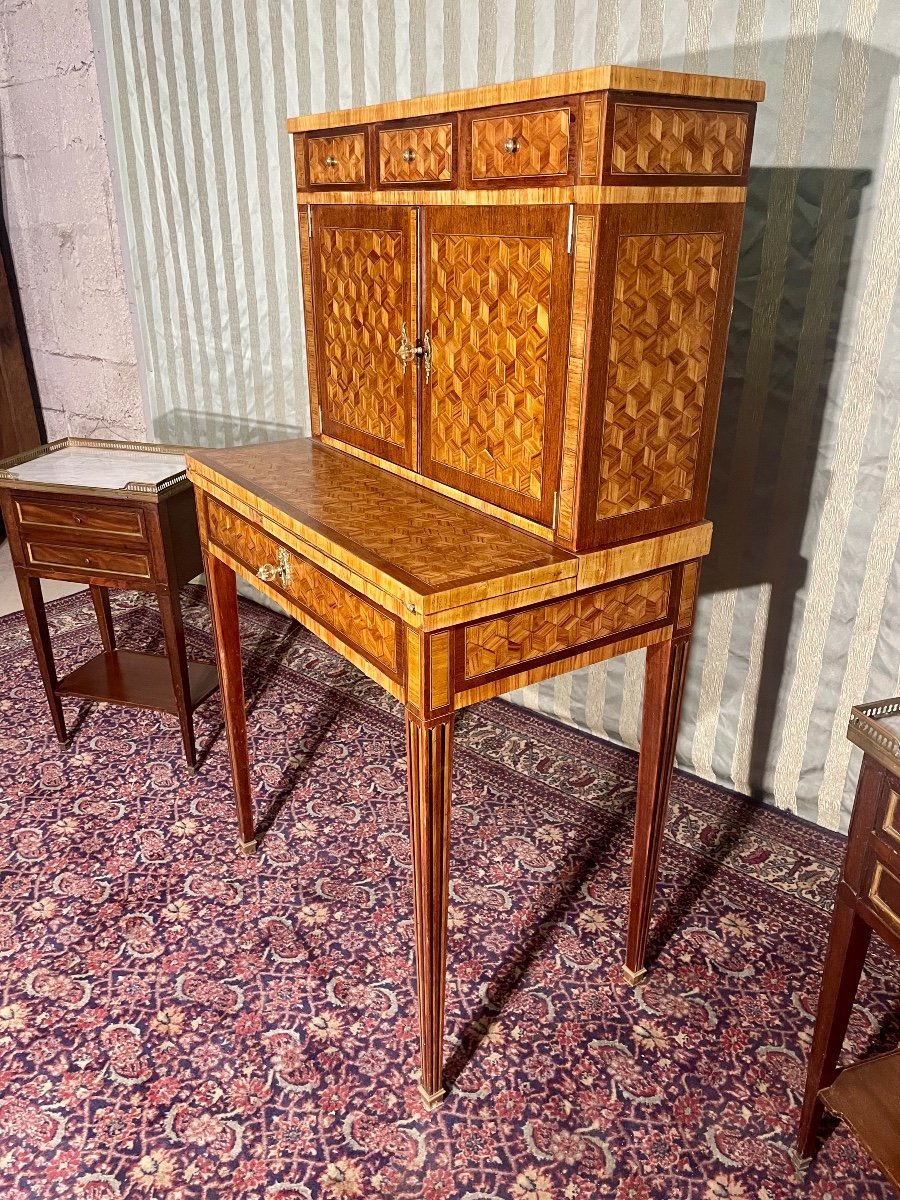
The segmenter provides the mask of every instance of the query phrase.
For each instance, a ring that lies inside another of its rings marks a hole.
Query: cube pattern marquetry
[[[432,234],[429,247],[431,279],[429,319],[434,359],[431,393],[431,457],[435,461],[534,499],[541,499],[550,323],[552,248],[551,238]]]
[[[398,674],[398,624],[397,619],[289,550],[290,574],[288,580],[278,579],[268,585],[295,601],[326,626],[361,651],[364,656],[393,675]],[[280,543],[239,514],[211,499],[207,503],[208,537],[255,573],[265,564],[278,565]]]
[[[664,618],[668,612],[671,577],[669,571],[523,610],[468,626],[465,630],[465,676],[467,680],[484,676],[650,624]]]
[[[325,394],[322,401],[325,414],[337,422],[399,446],[404,446],[408,435],[405,405],[405,379],[398,353],[406,303],[405,292],[408,282],[402,233],[395,231],[362,228],[324,227],[320,236],[321,320]]]
[[[611,162],[612,174],[625,174],[739,176],[743,174],[746,149],[748,118],[746,113],[617,103],[615,107]]]
[[[518,112],[473,120],[471,128],[471,176],[476,180],[539,176],[565,175],[568,170],[570,135],[570,112],[567,107],[522,113]],[[506,148],[509,142],[515,143],[515,149]]]
[[[309,182],[314,185],[364,184],[366,180],[365,134],[362,130],[352,133],[330,136],[308,137]]]
[[[609,355],[609,372],[604,408],[597,517],[603,519],[690,499],[693,492],[724,237],[717,233],[686,234],[621,236],[618,241]]]
[[[387,129],[379,132],[379,177],[382,182],[410,183],[415,182],[449,182],[452,177],[453,128],[450,122],[436,125]]]

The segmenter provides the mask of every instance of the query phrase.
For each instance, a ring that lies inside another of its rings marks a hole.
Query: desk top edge
[[[305,114],[289,118],[286,123],[287,132],[291,133],[431,115],[463,108],[467,109],[614,89],[670,96],[757,103],[764,99],[766,84],[759,80],[656,70],[638,67],[603,65],[563,73],[393,101],[322,113]]]

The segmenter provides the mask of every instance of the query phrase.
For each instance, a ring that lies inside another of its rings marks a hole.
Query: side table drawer
[[[80,530],[113,534],[124,538],[145,540],[146,534],[142,513],[138,509],[112,506],[91,506],[27,500],[16,502],[16,512],[21,526],[72,531]]]
[[[882,862],[876,861],[874,867],[867,892],[869,902],[893,932],[900,937],[900,878]]]
[[[44,542],[25,540],[24,545],[26,565],[37,568],[47,568],[81,572],[94,575],[102,573],[144,579],[151,579],[151,565],[148,554],[134,552],[121,552],[104,548],[74,545],[62,545]]]
[[[260,528],[217,501],[206,498],[208,539],[242,564],[262,583],[303,610],[393,679],[400,680],[402,671],[401,624],[395,616],[317,567]]]

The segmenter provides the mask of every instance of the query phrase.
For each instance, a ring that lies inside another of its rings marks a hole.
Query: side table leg
[[[196,752],[191,703],[190,679],[179,594],[169,589],[156,593],[161,616],[167,655],[169,662],[181,730],[185,759],[190,770],[196,770]]]
[[[820,1090],[829,1086],[835,1080],[837,1063],[848,1025],[872,931],[870,927],[839,894],[834,908],[809,1060],[805,1092],[797,1139],[797,1156],[802,1160],[811,1157],[824,1107],[817,1096]]]
[[[256,850],[249,766],[244,689],[235,572],[214,556],[204,552],[203,557],[211,612],[222,703],[239,827],[240,847],[246,855]]]
[[[407,710],[406,727],[409,813],[413,877],[421,1073],[419,1088],[426,1108],[430,1111],[439,1105],[445,1095],[442,1083],[450,836],[453,717],[429,727],[423,726]]]
[[[55,691],[58,682],[40,580],[17,571],[16,575],[25,614],[58,741],[63,747],[69,743],[61,701]]]
[[[105,651],[110,652],[114,651],[116,647],[114,630],[108,588],[91,584],[90,588],[91,596],[97,618],[101,641]]]
[[[633,853],[627,944],[624,974],[630,983],[638,983],[646,972],[645,956],[669,791],[675,756],[676,742],[690,641],[688,636],[649,647],[647,653]]]

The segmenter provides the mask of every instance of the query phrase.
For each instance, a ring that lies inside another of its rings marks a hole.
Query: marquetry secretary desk
[[[206,560],[242,845],[255,846],[234,572],[244,575],[405,704],[423,1098],[429,1107],[440,1102],[449,863],[450,771],[454,713],[466,705],[627,651],[648,648],[626,968],[630,981],[641,978],[701,559],[712,535],[704,510],[745,197],[755,108],[765,89],[752,81],[603,67],[569,74],[292,120],[313,438],[190,455]]]

